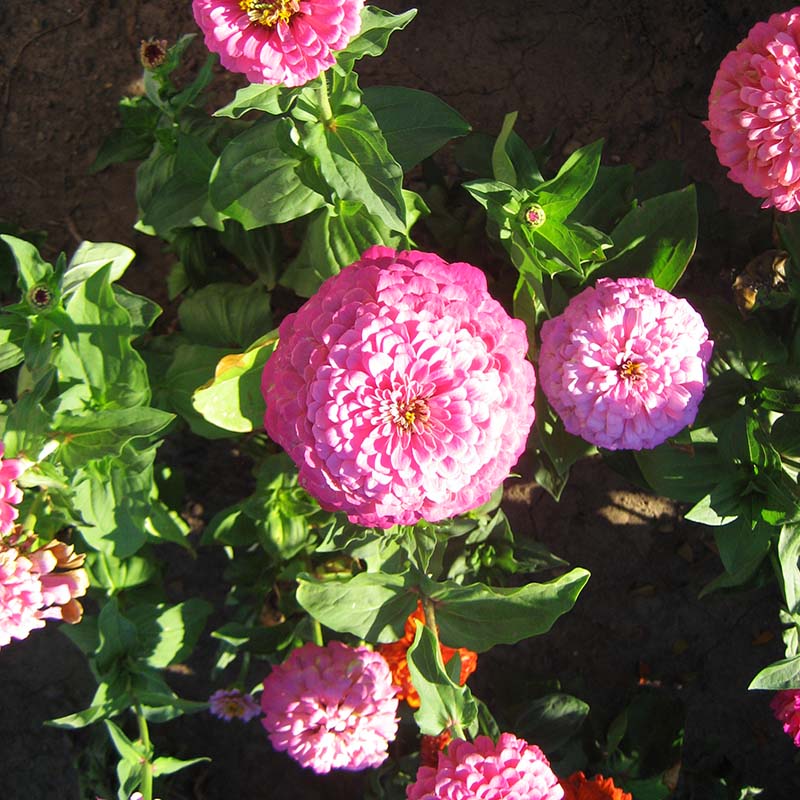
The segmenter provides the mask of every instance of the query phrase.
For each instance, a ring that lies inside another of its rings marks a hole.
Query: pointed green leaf
[[[354,62],[365,56],[377,56],[382,54],[387,47],[389,38],[394,31],[404,29],[417,13],[415,8],[396,15],[373,6],[365,6],[361,12],[361,27],[358,35],[351,40],[345,49],[337,53],[337,65],[346,70],[351,70]]]

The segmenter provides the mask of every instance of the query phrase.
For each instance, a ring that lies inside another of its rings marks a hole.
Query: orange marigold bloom
[[[409,647],[413,644],[416,632],[415,620],[425,623],[424,614],[420,601],[417,608],[407,619],[403,638],[394,643],[379,645],[378,650],[388,663],[391,671],[393,684],[399,687],[398,699],[405,700],[411,708],[418,708],[420,704],[420,698],[412,683],[408,667],[407,654]],[[451,648],[440,644],[443,661],[446,665],[457,651],[461,660],[460,684],[464,684],[469,676],[474,672],[477,666],[477,654],[465,648]]]
[[[615,785],[612,779],[597,775],[588,780],[583,772],[579,771],[572,774],[569,778],[559,780],[565,792],[563,800],[633,800],[632,795]]]

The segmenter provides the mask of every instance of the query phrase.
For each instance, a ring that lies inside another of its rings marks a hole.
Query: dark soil
[[[581,463],[558,505],[530,482],[510,482],[506,506],[519,536],[534,536],[571,563],[589,568],[593,576],[573,612],[557,623],[551,633],[516,648],[499,648],[482,659],[474,684],[490,705],[508,703],[506,676],[513,671],[517,685],[537,686],[556,676],[608,723],[645,681],[683,702],[686,714],[682,770],[676,798],[710,797],[703,774],[724,769],[737,780],[765,788],[764,800],[790,800],[800,795],[795,749],[771,716],[767,694],[746,692],[749,681],[760,668],[781,656],[776,590],[768,587],[698,599],[698,592],[721,568],[705,530],[681,521],[680,507],[634,490],[597,461]],[[479,131],[497,132],[506,111],[519,110],[518,132],[532,145],[554,132],[554,163],[580,145],[605,137],[604,161],[645,167],[665,158],[685,161],[690,178],[713,185],[722,205],[737,212],[742,230],[755,229],[764,216],[756,201],[725,179],[703,127],[708,91],[719,63],[756,21],[784,8],[759,0],[676,0],[672,2],[493,0],[427,0],[409,29],[396,35],[384,58],[360,62],[361,85],[399,84],[433,91],[460,111]],[[151,35],[172,40],[195,29],[188,0],[3,0],[0,10],[0,186],[0,220],[48,232],[47,257],[82,240],[116,240],[133,246],[140,255],[127,280],[133,287],[153,294],[172,260],[158,241],[135,233],[134,166],[118,166],[91,177],[87,170],[114,121],[118,97],[137,90],[139,41]],[[3,650],[0,660],[4,700],[1,727],[4,800],[71,800],[78,797],[77,753],[91,738],[41,727],[41,721],[84,707],[94,685],[82,658],[58,632],[49,628]],[[308,799],[361,796],[358,775],[326,780],[302,772],[285,757],[273,754],[259,725],[227,725],[202,714],[156,730],[156,746],[177,756],[210,755],[215,759],[176,784],[166,798]],[[704,248],[691,276],[692,287],[714,286],[752,255],[723,242]],[[205,520],[231,499],[207,494],[216,474],[208,464],[187,475],[187,508]],[[195,699],[206,698],[205,675],[199,669],[195,679],[176,677],[176,690]],[[220,73],[216,92],[225,100],[241,82],[236,76]],[[221,581],[219,565],[210,561],[193,581]],[[195,67],[205,58],[201,44],[190,50]],[[395,12],[411,4],[387,0],[379,5]]]

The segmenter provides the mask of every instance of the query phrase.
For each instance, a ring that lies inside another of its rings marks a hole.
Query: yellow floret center
[[[644,375],[645,367],[644,363],[635,361],[631,359],[626,359],[618,368],[618,374],[623,378],[633,381],[637,381]]]
[[[239,6],[242,11],[246,12],[250,20],[255,23],[267,27],[273,27],[282,22],[287,23],[300,9],[299,0],[239,0]]]

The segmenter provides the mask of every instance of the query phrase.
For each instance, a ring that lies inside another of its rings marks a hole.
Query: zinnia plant
[[[219,54],[222,65],[233,72],[243,73],[251,82],[290,86],[303,85],[333,65],[335,61],[334,51],[342,49],[360,29],[363,0],[193,0],[192,5],[196,21],[203,31],[208,49]]]
[[[262,388],[266,403],[265,425],[269,435],[284,447],[300,469],[300,482],[326,509],[343,511],[357,524],[384,528],[445,519],[483,504],[503,481],[523,451],[533,419],[534,371],[526,359],[527,343],[523,322],[512,319],[488,293],[484,273],[467,263],[449,264],[434,254],[375,247],[326,282],[302,308],[282,321],[279,344],[264,370]]]
[[[624,278],[618,280],[602,279],[572,299],[563,313],[542,325],[539,370],[542,389],[568,431],[602,448],[638,450],[652,448],[678,433],[694,420],[707,380],[706,367],[714,347],[701,318],[688,303],[655,286],[650,279]]]
[[[261,704],[265,716],[262,721],[274,748],[288,753],[294,760],[318,773],[326,773],[333,769],[359,770],[380,765],[388,757],[387,747],[397,733],[397,699],[387,664],[381,656],[364,647],[354,648],[333,640],[324,647],[310,643],[296,649],[265,678]]]
[[[777,692],[773,698],[770,704],[777,720],[782,723],[784,732],[791,737],[796,747],[800,747],[800,689],[791,689]]]
[[[789,11],[772,15],[767,22],[758,22],[736,49],[728,54],[721,63],[710,92],[707,127],[721,164],[728,167],[731,180],[741,184],[753,196],[764,199],[763,208],[774,206],[781,211],[792,212],[800,208],[800,151],[796,130],[797,108],[800,98],[800,6]]]

